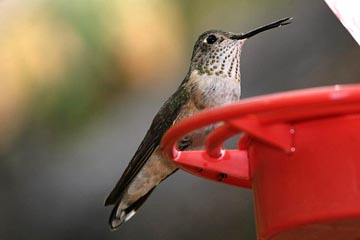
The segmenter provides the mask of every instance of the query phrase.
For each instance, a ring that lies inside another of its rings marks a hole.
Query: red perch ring
[[[251,98],[232,104],[203,111],[176,124],[166,132],[161,142],[161,146],[166,155],[183,170],[204,178],[246,188],[251,188],[254,193],[258,239],[290,240],[305,239],[309,240],[322,239],[332,240],[345,239],[360,239],[360,85],[337,85],[332,87],[325,87],[294,91]],[[222,123],[220,127],[216,128],[207,138],[204,150],[194,151],[179,151],[177,147],[178,140],[189,132],[214,123]],[[238,150],[223,150],[223,143],[229,138],[243,132],[238,143]]]

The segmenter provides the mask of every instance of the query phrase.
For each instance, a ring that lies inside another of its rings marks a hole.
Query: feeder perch
[[[192,174],[215,181],[240,187],[251,188],[253,192],[256,217],[257,235],[259,240],[312,240],[319,239],[336,240],[345,239],[350,240],[360,239],[360,85],[338,85],[333,87],[323,87],[263,96],[242,100],[236,103],[203,111],[178,123],[168,130],[162,139],[161,146],[170,159],[182,169]],[[181,137],[194,130],[215,123],[223,123],[207,137],[204,151],[178,151],[177,144]],[[238,149],[228,150],[222,147],[226,139],[242,133],[238,143]]]

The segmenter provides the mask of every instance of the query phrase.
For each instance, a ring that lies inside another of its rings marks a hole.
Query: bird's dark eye
[[[217,37],[214,35],[210,35],[206,38],[206,42],[209,44],[212,44],[216,42],[217,41]]]

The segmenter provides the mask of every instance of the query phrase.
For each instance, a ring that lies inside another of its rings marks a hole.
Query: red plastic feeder
[[[258,239],[284,239],[291,240],[304,239],[309,240],[360,239],[360,85],[347,85],[294,91],[242,100],[237,103],[204,111],[173,126],[163,137],[161,146],[171,159],[184,170],[201,177],[241,187],[252,188],[254,195]],[[206,149],[202,151],[177,151],[177,141],[188,132],[219,121],[224,123],[209,135],[206,142]],[[245,133],[240,139],[237,150],[225,150],[221,147],[226,139],[240,133]]]

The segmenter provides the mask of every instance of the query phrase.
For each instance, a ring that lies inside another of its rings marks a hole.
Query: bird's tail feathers
[[[135,202],[125,209],[120,209],[120,205],[121,201],[118,202],[113,209],[109,219],[109,225],[111,230],[116,230],[119,226],[120,228],[121,224],[127,221],[133,216],[134,216],[137,211],[142,205],[152,192],[153,191],[155,187],[152,189],[146,194],[140,198]]]

